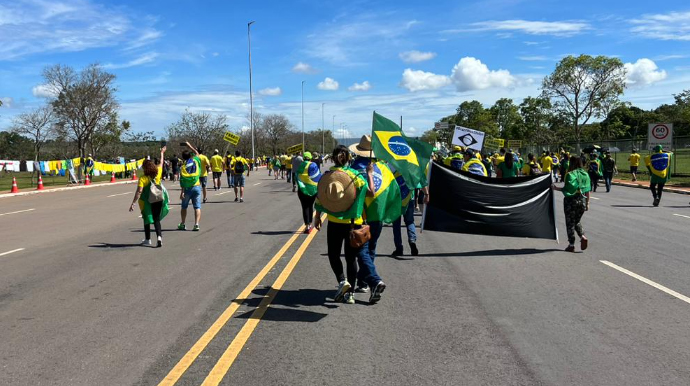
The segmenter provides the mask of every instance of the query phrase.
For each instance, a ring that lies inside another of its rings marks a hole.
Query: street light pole
[[[255,159],[255,140],[253,123],[253,100],[252,79],[252,75],[251,52],[251,47],[250,26],[256,21],[252,21],[247,24],[248,30],[248,41],[249,63],[249,76],[250,98],[250,126],[252,146],[252,159]]]
[[[301,84],[301,122],[303,138],[302,145],[302,152],[306,151],[305,150],[305,142],[304,121],[304,85],[305,81],[302,81]]]
[[[322,103],[322,129],[321,127],[322,133],[322,156],[325,152],[325,136],[324,117],[324,109],[325,103]]]

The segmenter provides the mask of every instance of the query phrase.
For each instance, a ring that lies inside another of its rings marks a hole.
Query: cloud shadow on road
[[[416,257],[471,257],[494,256],[505,256],[526,255],[539,254],[551,252],[560,252],[562,249],[543,249],[526,248],[522,249],[500,249],[477,251],[457,252],[420,254]]]

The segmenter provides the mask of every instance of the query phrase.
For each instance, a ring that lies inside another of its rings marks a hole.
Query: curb
[[[615,185],[627,187],[643,189],[647,190],[650,188],[647,186],[632,183],[628,183],[612,181],[612,185]],[[690,195],[690,191],[683,190],[679,189],[671,188],[664,187],[663,191],[665,192],[669,192],[679,194]]]
[[[0,194],[0,199],[4,198],[22,196],[45,193],[57,192],[62,191],[67,191],[100,187],[109,186],[122,185],[126,184],[137,183],[139,180],[129,180],[127,181],[123,181],[112,183],[106,182],[84,186],[77,186],[54,188],[47,188],[43,190],[34,190],[25,192],[13,193],[6,193]]]

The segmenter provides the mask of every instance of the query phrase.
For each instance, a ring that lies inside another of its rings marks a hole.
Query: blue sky
[[[342,122],[349,137],[370,131],[372,110],[396,120],[402,115],[407,134],[421,134],[439,118],[451,114],[462,101],[476,99],[488,106],[501,97],[513,98],[518,104],[525,96],[537,96],[541,79],[552,71],[558,60],[567,54],[616,55],[627,65],[629,82],[624,99],[646,109],[673,101],[672,94],[690,88],[690,3],[678,0],[650,2],[584,0],[579,2],[512,0],[457,1],[364,1],[332,2],[311,0],[297,1],[194,1],[0,0],[0,100],[0,129],[7,129],[14,116],[46,102],[40,73],[45,66],[60,63],[79,68],[97,61],[116,75],[121,119],[131,120],[134,131],[155,131],[158,135],[185,110],[227,113],[232,129],[247,125],[249,98],[247,51],[247,21],[256,20],[252,28],[252,54],[256,111],[263,114],[283,113],[299,128],[301,83],[304,79],[305,129],[310,130],[321,127],[321,109],[324,102],[326,128],[331,128],[334,114],[336,131]]]

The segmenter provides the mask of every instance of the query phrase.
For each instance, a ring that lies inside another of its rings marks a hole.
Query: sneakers
[[[350,283],[346,280],[344,280],[339,283],[338,289],[334,297],[334,301],[337,302],[342,301],[345,294],[349,291],[351,287]]]
[[[160,248],[162,247],[162,237],[160,236],[158,236],[157,241],[157,246],[155,247]]]
[[[660,202],[660,199],[656,198],[655,198],[653,202],[653,206],[656,207],[658,207]]]
[[[184,223],[180,223],[177,228],[179,230],[186,230],[186,225]]]
[[[144,239],[143,241],[142,239],[141,245],[147,246],[151,246],[152,245],[152,241],[149,239]]]
[[[241,203],[245,202],[244,201],[243,198],[240,198],[239,201]]]
[[[418,256],[419,252],[417,248],[416,243],[410,243],[411,253],[412,256]]]
[[[200,229],[199,225],[197,224],[195,224],[193,228],[193,231],[199,231]]]
[[[355,304],[354,292],[347,292],[345,295],[344,299],[344,303],[349,304]]]
[[[396,249],[396,250],[392,252],[390,256],[393,257],[398,257],[403,255],[403,250],[401,249]]]
[[[355,290],[356,293],[369,293],[370,291],[370,289],[368,285],[363,285],[365,286],[358,286]]]
[[[239,200],[239,199],[237,196],[234,200],[234,202],[238,202]]]
[[[574,254],[575,250],[575,246],[574,245],[570,245],[564,250],[567,252],[573,252]]]
[[[292,191],[293,192],[297,191],[296,190],[295,186],[293,186]]]
[[[207,202],[207,198],[204,198],[203,201],[203,203],[206,203]]]
[[[379,282],[371,293],[369,301],[371,305],[376,303],[381,300],[381,295],[384,291],[386,287],[385,283],[383,281],[379,281]]]

